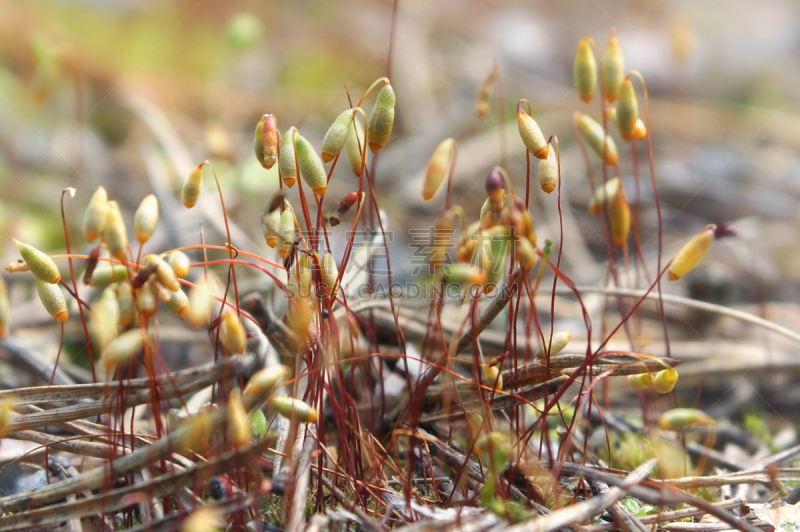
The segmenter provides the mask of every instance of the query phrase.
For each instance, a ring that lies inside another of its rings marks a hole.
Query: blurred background
[[[116,0],[0,0],[0,247],[7,262],[17,258],[11,236],[53,252],[64,248],[58,203],[62,188],[75,187],[77,196],[64,202],[76,250],[86,251],[78,232],[87,200],[99,184],[121,203],[128,220],[143,196],[155,190],[162,204],[162,223],[153,243],[155,249],[199,243],[199,225],[204,224],[207,242],[224,243],[219,206],[209,191],[201,209],[185,211],[177,198],[183,180],[193,166],[206,159],[213,161],[223,185],[238,247],[267,255],[259,218],[277,185],[277,166],[268,173],[253,157],[252,132],[262,113],[275,113],[282,131],[295,124],[317,147],[332,120],[349,105],[345,86],[356,102],[371,82],[389,72],[398,99],[393,137],[378,159],[375,173],[377,196],[393,235],[393,265],[400,280],[408,279],[408,228],[427,227],[443,211],[443,194],[423,204],[420,177],[433,147],[450,135],[460,144],[453,198],[473,221],[484,198],[483,178],[495,164],[506,164],[519,190],[524,190],[525,160],[515,121],[516,101],[527,97],[544,132],[561,140],[565,234],[564,269],[580,284],[602,282],[606,250],[596,220],[585,211],[590,193],[584,161],[571,130],[574,110],[599,116],[599,103],[582,104],[572,89],[572,59],[580,37],[591,35],[602,48],[611,28],[616,28],[628,68],[642,73],[649,89],[654,166],[663,205],[665,256],[670,257],[686,239],[708,223],[732,222],[740,236],[717,243],[700,273],[672,291],[727,304],[753,305],[760,314],[788,325],[800,324],[793,302],[800,293],[800,250],[796,235],[800,186],[799,88],[800,3],[768,0],[754,4],[746,0],[690,1],[526,1],[400,0],[390,73],[388,64],[393,6],[391,0],[304,1]],[[654,270],[657,227],[645,143],[636,146],[642,199],[640,232],[646,257]],[[558,236],[557,200],[534,189],[530,199],[540,241]],[[343,163],[335,171],[323,208],[328,214],[358,183]],[[479,119],[475,112],[477,92],[495,62],[500,76],[489,114]],[[634,170],[631,148],[617,138],[625,187],[633,196]]]

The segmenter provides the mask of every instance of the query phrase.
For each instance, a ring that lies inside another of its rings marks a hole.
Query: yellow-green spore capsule
[[[353,120],[349,126],[348,135],[345,144],[345,151],[348,163],[352,171],[356,176],[360,175],[362,167],[362,160],[365,167],[368,162],[369,151],[366,148],[366,139],[364,130],[360,120]]]
[[[147,319],[155,313],[156,305],[156,300],[151,283],[146,283],[135,292],[135,303],[138,313]]]
[[[223,315],[220,325],[220,340],[225,348],[232,354],[240,354],[244,352],[247,340],[245,329],[240,319],[236,314],[229,312]]]
[[[314,150],[310,142],[302,136],[297,134],[295,140],[295,148],[300,174],[303,179],[315,193],[320,196],[324,195],[327,187],[327,175],[322,161],[319,156]]]
[[[614,28],[612,28],[604,49],[601,61],[601,67],[603,75],[603,87],[605,96],[608,102],[614,103],[617,99],[619,88],[624,76],[624,59],[619,42],[616,36]]]
[[[616,146],[613,140],[610,136],[606,135],[601,125],[589,116],[576,112],[574,116],[574,119],[582,136],[586,142],[599,157],[604,160],[607,165],[616,165],[618,158],[618,154]]]
[[[615,247],[623,247],[627,242],[629,236],[631,225],[631,209],[623,189],[619,188],[611,207],[609,218],[610,234],[612,242]]]
[[[94,271],[91,278],[90,285],[95,288],[104,288],[115,282],[120,282],[128,278],[128,271],[126,266],[121,264],[111,264],[103,260]]]
[[[503,386],[503,379],[500,370],[497,366],[485,365],[483,367],[483,375],[484,383],[491,388],[495,390],[502,390]]]
[[[653,386],[656,391],[661,394],[665,394],[671,392],[678,380],[678,373],[674,368],[670,368],[658,372],[655,376],[653,382]]]
[[[122,364],[130,362],[132,358],[142,350],[144,343],[144,337],[142,332],[138,329],[134,329],[123,333],[110,342],[102,352],[101,361],[107,370],[112,369]]]
[[[281,215],[281,209],[280,208],[267,212],[262,216],[262,224],[263,234],[268,247],[275,248],[278,242],[278,234]]]
[[[277,249],[282,259],[286,259],[292,248],[296,237],[296,231],[294,214],[291,208],[286,208],[281,214],[278,231],[277,240]]]
[[[189,326],[193,328],[207,327],[211,320],[214,307],[214,301],[212,285],[208,277],[204,277],[198,281],[196,285],[189,293],[189,311],[186,317],[186,321]]]
[[[685,429],[695,425],[715,426],[715,422],[710,416],[699,410],[691,408],[676,408],[663,413],[659,419],[659,426],[664,430],[676,431]]]
[[[262,167],[268,170],[272,168],[277,160],[278,136],[277,124],[274,115],[268,114],[264,114],[258,123],[255,131],[254,140],[254,148],[256,157]]]
[[[119,325],[123,328],[127,327],[134,319],[135,307],[133,296],[132,287],[130,281],[126,279],[118,284],[116,290],[119,312]]]
[[[148,241],[152,235],[158,222],[159,208],[158,200],[155,195],[151,194],[144,198],[135,212],[133,224],[135,236],[140,243],[144,243]]]
[[[296,184],[298,175],[297,168],[297,162],[295,159],[295,142],[296,128],[291,127],[281,141],[279,163],[279,169],[284,185],[291,188]]]
[[[92,304],[88,326],[92,342],[102,351],[117,335],[120,321],[120,310],[115,287],[110,286],[103,290],[100,298]]]
[[[160,285],[174,292],[179,291],[180,285],[172,268],[159,256],[155,254],[149,254],[144,256],[143,261],[145,265],[156,264],[155,276]]]
[[[127,249],[128,243],[126,227],[117,203],[116,201],[108,201],[109,206],[103,231],[103,240],[107,246],[110,253],[113,257],[119,260],[124,260]]]
[[[44,307],[50,315],[60,322],[66,322],[68,318],[68,313],[66,301],[59,285],[45,282],[37,278],[36,285],[38,295]]]
[[[190,209],[193,208],[199,199],[202,190],[203,168],[205,163],[202,163],[193,168],[183,185],[181,196],[182,196],[182,201],[185,207]]]
[[[681,278],[690,272],[700,261],[703,257],[713,241],[716,230],[716,225],[710,224],[701,232],[684,245],[670,264],[668,272],[669,281],[673,281]]]
[[[540,160],[538,168],[538,175],[541,189],[546,193],[549,194],[554,191],[558,183],[558,168],[555,149],[549,149],[547,158]]]
[[[326,163],[332,161],[335,157],[339,155],[345,144],[350,130],[350,125],[354,118],[354,112],[352,108],[341,113],[330,127],[323,138],[321,155],[322,161]]]
[[[447,284],[471,285],[475,284],[484,285],[489,277],[482,271],[478,267],[465,263],[455,263],[439,270],[439,278]]]
[[[329,296],[334,293],[339,273],[336,262],[333,256],[330,252],[326,252],[323,256],[321,262],[321,269],[320,273],[323,286],[326,295]]]
[[[587,37],[582,39],[579,44],[574,61],[573,68],[573,75],[576,90],[583,101],[588,103],[593,97],[596,90],[597,80],[597,67],[595,57]]]
[[[614,178],[607,180],[606,183],[598,186],[589,202],[588,207],[589,212],[596,215],[601,213],[613,200],[616,196],[620,188],[621,182],[618,177],[614,177]]]
[[[243,403],[241,397],[238,393],[231,393],[229,397],[228,404],[227,427],[232,446],[237,449],[249,443],[252,437],[252,428]]]
[[[290,397],[273,397],[268,402],[269,407],[274,411],[284,417],[292,421],[300,423],[313,423],[317,421],[318,417],[317,411],[312,407],[301,400]]]
[[[388,82],[381,88],[369,119],[368,128],[369,137],[368,142],[370,150],[374,153],[383,148],[388,141],[392,130],[394,119],[396,98],[392,85]]]
[[[284,365],[279,364],[264,368],[255,373],[248,381],[244,389],[243,395],[255,398],[262,397],[268,394],[282,381],[291,377],[291,369]]]
[[[520,237],[514,243],[514,250],[515,258],[524,269],[531,269],[536,263],[538,258],[532,245],[528,238]]]
[[[22,258],[36,278],[46,283],[55,284],[61,280],[61,275],[56,264],[49,255],[27,244],[24,244],[13,238],[19,249]]]
[[[159,297],[169,311],[173,314],[183,318],[188,318],[190,311],[188,297],[183,290],[179,289],[177,291],[173,291],[161,288],[159,291]]]
[[[642,374],[630,375],[626,378],[628,385],[637,390],[642,390],[647,388],[653,384],[654,380],[650,373],[644,373]]]
[[[619,99],[616,109],[616,121],[621,136],[626,140],[634,140],[637,126],[638,116],[638,105],[634,89],[630,79],[624,79],[620,85],[619,94]]]
[[[5,280],[0,275],[0,337],[4,336],[7,328],[10,310],[10,304],[7,287]]]
[[[455,151],[456,141],[452,138],[448,138],[441,142],[435,149],[428,162],[423,188],[423,199],[426,201],[432,199],[441,186],[448,174]]]
[[[546,159],[548,156],[549,148],[546,140],[540,128],[534,119],[523,109],[521,105],[517,106],[518,129],[522,140],[528,151],[538,159]]]
[[[182,251],[176,250],[169,253],[167,257],[167,262],[177,277],[184,278],[189,274],[191,263],[190,258]]]
[[[567,330],[563,330],[553,333],[552,342],[550,342],[549,336],[545,335],[545,340],[550,344],[550,356],[553,356],[562,351],[568,344],[571,339],[571,332]],[[535,355],[536,358],[542,359],[546,357],[546,348],[540,348]]]
[[[84,216],[83,224],[84,236],[88,242],[92,242],[98,238],[102,232],[103,227],[105,223],[108,206],[108,198],[107,193],[104,187],[100,186],[96,190],[91,197],[86,209]]]

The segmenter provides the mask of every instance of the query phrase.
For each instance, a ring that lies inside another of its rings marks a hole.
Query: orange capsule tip
[[[289,188],[293,188],[296,183],[296,178],[290,178],[284,177],[283,180],[284,185],[285,185]]]
[[[327,185],[325,186],[320,187],[313,189],[313,191],[314,193],[319,196],[323,196],[325,193],[327,189]]]
[[[330,162],[334,159],[334,155],[331,154],[326,152],[322,152],[321,154],[321,158],[324,163],[326,163]]]
[[[545,146],[541,148],[534,154],[536,158],[543,160],[545,160],[548,158],[549,150],[549,146],[545,145],[547,146]]]
[[[368,144],[371,151],[372,152],[374,153],[380,150],[383,146],[379,144],[371,142],[368,143]]]
[[[69,317],[68,311],[65,310],[60,312],[53,318],[62,323],[66,322],[68,319],[68,315]]]
[[[546,184],[541,185],[542,190],[546,193],[548,194],[552,193],[555,189],[556,187],[553,183],[548,183]]]
[[[669,272],[668,270],[668,280],[671,281],[675,281],[679,279],[680,279],[681,276],[677,274],[670,270]]]
[[[274,248],[276,247],[277,243],[277,237],[271,237],[267,239],[267,243],[269,247]]]
[[[580,98],[583,102],[587,103],[591,102],[592,98],[593,98],[593,94],[583,94],[585,95],[581,95]]]

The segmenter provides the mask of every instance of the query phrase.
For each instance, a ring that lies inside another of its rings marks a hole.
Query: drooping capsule
[[[100,186],[96,190],[91,197],[86,209],[84,216],[83,225],[84,235],[88,243],[92,242],[100,236],[106,219],[106,214],[108,207],[108,198],[107,193],[104,187]]]
[[[55,284],[61,280],[61,275],[57,266],[50,256],[32,246],[22,243],[13,238],[19,249],[22,258],[36,278],[46,283]]]
[[[101,246],[97,246],[92,248],[88,254],[88,256],[85,269],[82,277],[82,281],[84,285],[89,285],[91,281],[92,276],[98,264],[101,250]]]
[[[617,100],[619,88],[624,76],[624,59],[619,42],[616,36],[614,28],[612,28],[604,49],[601,61],[601,67],[603,75],[603,83],[604,93],[607,101],[612,103]]]
[[[476,235],[473,239],[477,240],[474,251],[471,264],[478,267],[481,271],[487,275],[486,289],[486,293],[492,293],[494,289],[499,283],[506,270],[506,259],[510,248],[509,244],[510,240],[507,235],[493,235],[489,231]]]
[[[544,336],[546,341],[550,342],[550,356],[553,356],[562,351],[568,344],[571,339],[571,332],[568,330],[563,330],[553,333],[551,343],[548,336]],[[541,348],[536,352],[535,357],[541,359],[546,357],[547,349]]]
[[[117,291],[116,289],[119,312],[119,323],[120,327],[125,328],[133,321],[135,312],[135,306],[131,284],[129,280],[125,280],[117,285]]]
[[[173,314],[183,318],[187,318],[190,312],[188,296],[180,288],[176,291],[169,290],[159,286],[158,287],[159,298],[168,310]]]
[[[7,328],[10,310],[10,305],[6,281],[0,275],[0,337],[4,336]]]
[[[653,379],[653,386],[656,391],[661,394],[665,394],[671,392],[678,380],[678,372],[673,368],[669,368],[658,372]]]
[[[296,235],[295,217],[291,208],[285,208],[281,214],[279,222],[277,237],[277,249],[282,259],[286,259],[292,249]]]
[[[123,364],[130,362],[132,358],[142,350],[144,343],[144,337],[143,332],[138,329],[132,329],[132,330],[122,333],[109,343],[102,352],[101,360],[106,369],[111,369]]]
[[[180,289],[180,285],[173,270],[159,255],[153,254],[148,254],[143,257],[143,261],[145,265],[155,265],[156,267],[155,273],[156,279],[160,285],[176,293]]]
[[[434,272],[438,271],[441,267],[449,262],[450,252],[453,242],[457,219],[463,219],[463,209],[459,206],[454,206],[446,211],[434,222],[433,231],[431,238],[428,256],[428,262]]]
[[[684,245],[670,264],[668,272],[669,281],[673,281],[681,278],[690,272],[700,261],[703,257],[713,241],[717,225],[709,224],[697,235]]]
[[[108,209],[106,217],[106,222],[103,229],[103,239],[111,255],[118,260],[123,261],[127,250],[128,243],[126,227],[117,202],[112,200],[108,202]]]
[[[345,144],[345,150],[349,166],[356,176],[360,175],[363,161],[363,167],[368,163],[369,152],[366,148],[366,139],[364,129],[360,120],[353,120],[349,126],[348,135]]]
[[[630,140],[643,140],[647,135],[647,129],[641,118],[637,118],[636,121]],[[605,112],[607,119],[619,128],[617,120],[617,108],[608,108]]]
[[[612,203],[609,218],[609,222],[610,234],[613,245],[617,247],[623,247],[627,242],[629,236],[631,225],[631,211],[629,203],[623,189],[620,187]]]
[[[287,325],[301,340],[305,344],[315,313],[314,300],[310,297],[304,297],[303,292],[290,299],[288,309],[284,319]]]
[[[538,159],[546,159],[548,156],[549,148],[546,140],[541,130],[535,120],[523,109],[521,104],[518,104],[517,109],[518,127],[521,138],[528,151]]]
[[[393,89],[391,85],[387,80],[378,95],[370,116],[368,124],[368,143],[370,150],[374,153],[383,148],[388,141],[393,127],[396,97]]]
[[[246,346],[247,340],[246,332],[239,316],[231,312],[226,312],[222,317],[220,324],[220,330],[219,337],[224,347],[232,354],[240,354],[244,352]]]
[[[597,80],[597,67],[595,57],[589,42],[589,38],[585,37],[579,43],[573,66],[573,74],[575,87],[581,99],[585,102],[591,101],[596,90]]]
[[[556,149],[549,149],[547,158],[540,160],[538,170],[539,181],[541,188],[544,192],[549,194],[554,191],[558,183],[558,166],[556,158]]]
[[[510,445],[508,438],[500,432],[496,431],[491,431],[493,432],[483,433],[476,441],[474,447],[475,451],[480,454],[485,454],[500,450],[506,450]]]
[[[295,149],[301,177],[307,183],[314,193],[320,196],[324,195],[327,188],[327,174],[321,159],[314,149],[310,142],[298,133],[295,138]]]
[[[262,167],[268,170],[272,168],[277,160],[278,138],[278,133],[277,124],[274,115],[270,114],[264,114],[257,125],[254,136],[254,148],[256,157]]]
[[[335,212],[329,217],[328,222],[332,227],[338,226],[341,222],[343,216],[356,202],[358,198],[358,192],[350,192],[341,201]],[[362,196],[365,194],[362,191]]]
[[[634,139],[638,120],[638,105],[633,85],[628,77],[622,81],[619,91],[619,99],[616,109],[616,121],[620,134],[624,139],[629,141]]]
[[[144,243],[148,241],[154,232],[158,219],[159,211],[159,206],[158,201],[155,195],[151,194],[143,199],[134,215],[133,227],[136,238],[140,243]]]
[[[92,341],[101,351],[117,336],[120,319],[120,310],[115,287],[109,286],[103,290],[100,298],[92,304],[89,319],[88,328]]]
[[[609,165],[615,165],[618,160],[618,155],[616,146],[612,138],[604,132],[603,127],[593,119],[587,115],[576,112],[574,118],[580,132],[586,142],[598,156]]]
[[[621,182],[618,177],[614,177],[614,178],[607,180],[606,183],[598,186],[589,202],[588,207],[589,212],[596,215],[601,213],[614,199],[620,189]]]
[[[659,426],[664,430],[676,431],[685,429],[695,425],[715,426],[714,420],[704,412],[693,408],[675,408],[663,413],[659,419]]]
[[[268,400],[269,407],[274,411],[284,417],[292,421],[300,423],[312,423],[316,422],[318,418],[317,410],[306,403],[298,399],[290,397],[274,397]]]
[[[454,138],[448,138],[440,143],[435,149],[428,162],[427,166],[422,195],[425,201],[430,200],[436,193],[447,176],[454,156],[456,144]]]
[[[281,140],[279,163],[279,169],[284,185],[291,188],[296,184],[298,175],[297,164],[295,157],[295,136],[297,131],[294,126],[287,131],[285,135]]]
[[[189,310],[186,319],[187,324],[193,328],[207,327],[212,319],[214,307],[213,286],[209,277],[204,277],[197,282],[195,287],[190,290],[188,295],[189,301]]]
[[[167,257],[167,262],[177,277],[181,278],[185,278],[189,273],[191,265],[191,262],[188,256],[181,250],[173,250]]]
[[[438,275],[446,284],[458,284],[463,286],[467,286],[475,284],[484,285],[489,277],[477,267],[466,263],[459,262],[447,266],[441,269]]]
[[[252,431],[250,421],[239,393],[231,393],[228,400],[227,421],[228,434],[230,438],[232,446],[237,449],[249,443],[252,437]]]
[[[650,373],[644,373],[640,374],[630,375],[626,378],[628,385],[637,390],[641,390],[645,389],[649,387],[653,384],[654,380]]]
[[[104,288],[115,282],[120,282],[128,278],[128,271],[126,266],[122,264],[111,264],[105,261],[102,261],[93,272],[89,285],[95,288]]]
[[[274,248],[276,247],[278,240],[278,236],[281,213],[281,209],[279,208],[269,211],[264,213],[261,219],[264,238],[269,247]]]
[[[199,199],[202,189],[203,169],[205,162],[193,168],[183,185],[181,194],[183,203],[185,207],[190,209],[194,207]]]
[[[291,369],[284,365],[279,364],[264,368],[255,373],[248,381],[243,392],[243,396],[249,396],[255,398],[262,397],[271,393],[276,386],[282,381],[291,377]]]
[[[68,318],[68,311],[66,301],[59,285],[48,283],[36,278],[36,286],[38,295],[44,307],[50,315],[60,322],[66,322]]]
[[[339,272],[336,262],[333,256],[329,251],[322,255],[320,274],[324,292],[326,296],[330,297],[335,291],[337,284]]]
[[[339,155],[344,146],[350,130],[350,124],[353,122],[355,114],[353,109],[348,109],[339,115],[330,127],[323,138],[321,154],[322,161],[326,163],[332,161],[335,157]]]

